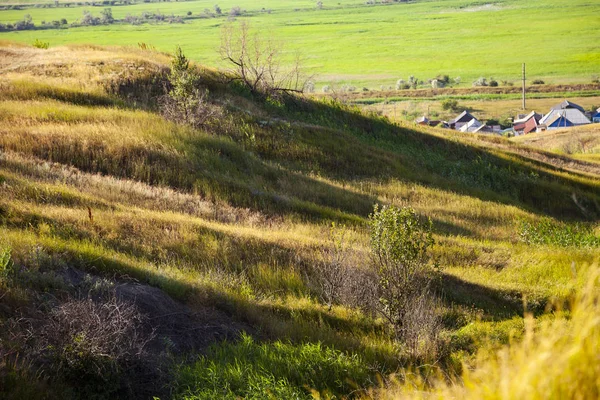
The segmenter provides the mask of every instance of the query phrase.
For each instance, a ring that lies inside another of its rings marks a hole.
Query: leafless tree
[[[231,23],[224,25],[222,32],[220,51],[222,59],[229,63],[232,68],[231,73],[234,79],[242,82],[250,91],[254,95],[264,94],[270,96],[283,93],[302,93],[309,78],[303,73],[300,57],[296,56],[292,63],[288,65],[284,64],[282,47],[271,38],[258,31],[251,30],[247,22],[243,21],[239,23]]]

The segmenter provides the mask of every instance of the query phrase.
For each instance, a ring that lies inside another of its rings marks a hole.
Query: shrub
[[[85,10],[83,12],[83,16],[81,20],[81,25],[87,25],[85,26],[91,25],[91,26],[100,24],[100,18],[96,17],[93,16],[89,11]]]
[[[49,47],[49,42],[43,42],[38,39],[36,39],[32,45],[37,48],[42,49],[48,49]]]
[[[215,5],[214,8],[215,12],[217,15],[221,15],[222,13],[222,11],[220,7],[218,6],[220,5]]]
[[[19,21],[14,24],[14,29],[19,30],[24,30],[33,29],[35,25],[32,21],[32,18],[30,14],[26,14],[23,19],[23,20]]]
[[[235,6],[230,9],[229,15],[234,17],[236,16],[240,16],[242,13],[242,11],[240,7],[239,6]]]
[[[487,78],[481,77],[477,79],[477,80],[473,82],[473,86],[488,86]]]
[[[495,79],[491,78],[490,77],[489,86],[492,87],[498,87],[499,85],[497,81]]]
[[[349,276],[348,255],[348,250],[350,243],[348,242],[347,233],[345,226],[337,227],[333,223],[329,230],[328,239],[328,244],[324,247],[320,249],[320,259],[313,266],[313,271],[314,281],[319,288],[321,299],[331,309],[332,305],[340,302],[341,296]]]
[[[159,99],[159,103],[161,114],[166,118],[175,122],[184,123],[196,128],[200,128],[204,126],[219,114],[220,109],[208,101],[208,89],[202,90],[198,88],[199,78],[195,72],[189,67],[189,61],[183,53],[180,47],[177,47],[175,55],[172,61],[171,70],[169,77],[171,88],[168,93],[164,95]]]
[[[533,80],[532,83],[534,85],[542,85],[546,83],[544,81],[540,79],[535,79],[537,80]]]
[[[441,102],[442,109],[446,111],[457,111],[460,107],[458,100],[454,99],[446,99]]]
[[[432,223],[430,219],[422,220],[413,209],[386,206],[380,209],[377,205],[369,218],[372,258],[379,277],[379,311],[393,328],[396,338],[404,341],[412,355],[430,358],[436,354],[437,337],[441,324],[435,311],[436,303],[430,292],[430,287],[438,266],[431,263],[430,249],[434,244],[432,233]]]
[[[101,11],[101,15],[100,20],[102,24],[112,24],[114,21],[114,19],[112,15],[112,11],[111,8],[106,8]]]

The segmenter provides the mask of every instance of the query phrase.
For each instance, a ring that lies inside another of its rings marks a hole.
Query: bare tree
[[[220,52],[222,59],[228,62],[232,67],[231,72],[234,80],[241,81],[250,91],[254,95],[264,94],[269,95],[275,95],[279,93],[303,93],[308,77],[303,73],[299,56],[296,56],[291,64],[285,65],[283,61],[283,52],[281,46],[270,37],[266,37],[258,31],[252,31],[249,24],[244,21],[237,24],[232,23],[224,25],[222,32]]]

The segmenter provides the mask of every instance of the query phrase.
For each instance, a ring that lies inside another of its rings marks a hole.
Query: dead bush
[[[150,364],[145,351],[146,346],[153,338],[153,333],[145,331],[142,327],[145,318],[134,305],[111,296],[104,301],[96,301],[89,298],[69,300],[52,308],[42,321],[31,318],[18,320],[13,326],[12,342],[21,344],[19,351],[22,356],[38,366],[41,375],[50,382],[67,385],[75,389],[77,398],[138,398],[149,390],[156,390],[157,378]],[[139,378],[147,376],[147,381]]]

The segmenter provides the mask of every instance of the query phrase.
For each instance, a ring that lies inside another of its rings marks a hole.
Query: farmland
[[[600,3],[588,0],[577,0],[568,3],[556,0],[542,0],[534,2],[503,0],[488,4],[463,0],[425,1],[370,5],[354,0],[324,1],[322,9],[317,9],[314,1],[273,1],[227,0],[219,3],[224,16],[207,18],[203,10],[213,10],[213,1],[198,1],[116,5],[111,8],[115,19],[121,20],[128,15],[140,15],[144,12],[183,16],[185,24],[151,23],[132,25],[119,22],[109,25],[30,30],[15,32],[0,32],[0,39],[32,43],[37,39],[49,42],[51,46],[70,43],[135,46],[143,42],[163,51],[171,51],[178,43],[194,61],[213,66],[221,65],[218,53],[220,28],[228,19],[227,14],[234,5],[246,11],[236,19],[249,21],[284,43],[290,52],[298,51],[316,77],[317,89],[326,84],[348,84],[377,90],[381,85],[393,86],[397,79],[414,75],[425,81],[440,74],[461,77],[462,85],[467,85],[480,76],[493,77],[498,80],[519,81],[522,62],[527,62],[529,79],[542,79],[549,83],[590,83],[592,75],[599,74],[600,54],[597,44],[600,39]],[[75,4],[67,8],[28,8],[0,11],[0,23],[16,22],[29,13],[38,28],[43,21],[66,19],[69,24],[81,19],[85,9],[98,16],[102,8]],[[17,3],[4,1],[0,5]]]

